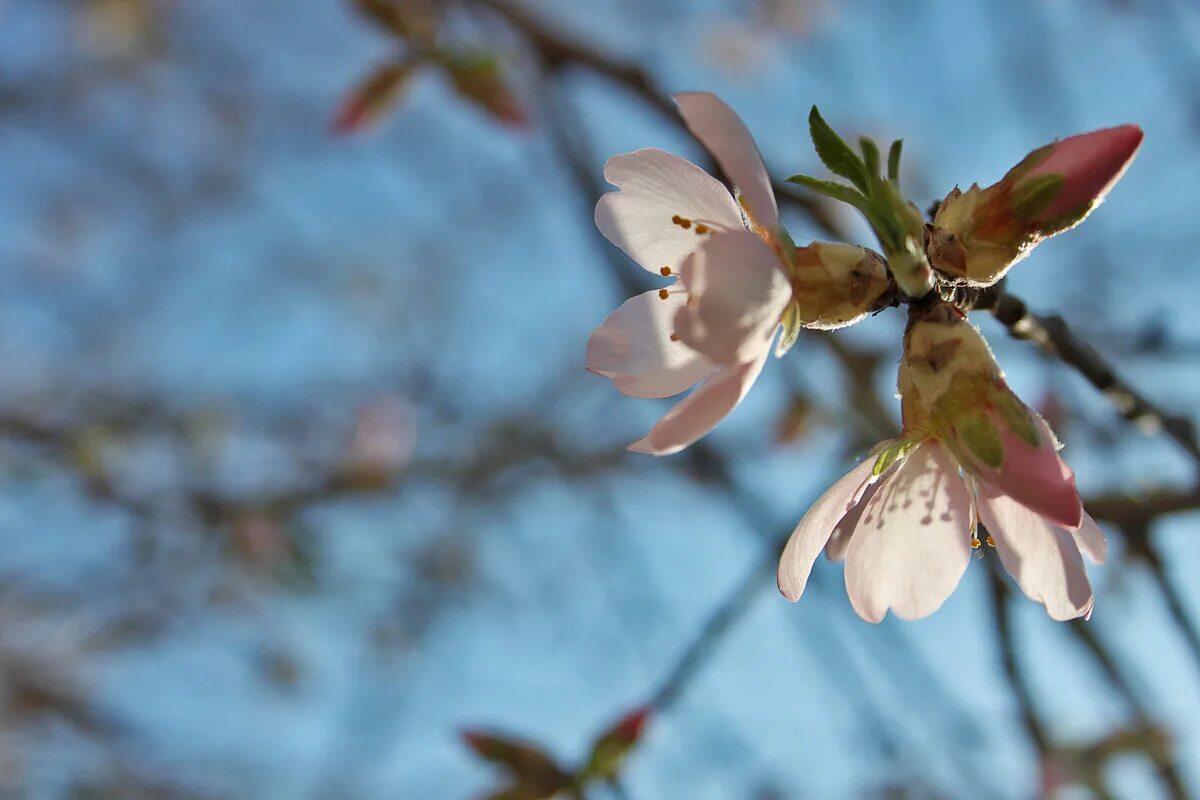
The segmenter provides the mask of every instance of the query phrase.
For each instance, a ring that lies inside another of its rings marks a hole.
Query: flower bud
[[[1031,152],[997,183],[982,190],[975,184],[965,193],[956,188],[942,203],[926,235],[927,252],[933,267],[965,279],[972,285],[987,286],[997,281],[1041,240],[1071,228],[1083,220],[1101,202],[1135,157],[1144,133],[1136,125],[1124,125],[1069,137]]]
[[[887,267],[882,257],[869,249],[847,244],[816,242],[808,246],[795,248],[794,257],[789,265],[795,306],[800,326],[818,329],[834,329],[856,322],[872,310],[877,300],[888,290]]]
[[[631,711],[623,716],[610,728],[601,734],[595,742],[587,762],[581,771],[580,776],[590,780],[602,779],[611,780],[618,776],[625,760],[638,742],[651,711],[650,706],[642,706]]]
[[[934,288],[934,277],[925,253],[917,240],[910,236],[904,239],[903,249],[888,254],[888,262],[897,285],[904,294],[912,298],[922,298]]]
[[[894,183],[884,183],[884,191],[889,203],[892,223],[890,232],[885,231],[881,237],[891,272],[896,284],[905,295],[912,298],[922,298],[934,288],[935,280],[924,248],[924,226],[922,212],[901,194]]]
[[[970,473],[1002,488],[1012,498],[1066,527],[1079,526],[1082,512],[1072,473],[1056,454],[1059,446],[1045,422],[1009,389],[985,339],[960,311],[948,305],[939,305],[912,319],[906,332],[899,381],[906,438],[935,437],[942,441]]]

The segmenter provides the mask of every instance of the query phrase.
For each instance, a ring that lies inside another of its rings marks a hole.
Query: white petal
[[[869,457],[836,482],[816,500],[802,518],[790,537],[783,551],[778,568],[777,579],[779,590],[789,601],[796,602],[803,592],[816,557],[829,539],[835,527],[851,508],[866,483],[871,480],[875,459]]]
[[[595,208],[595,223],[605,237],[646,270],[659,275],[664,266],[677,273],[685,258],[704,241],[705,237],[696,233],[696,223],[703,223],[714,229],[744,229],[736,203],[722,183],[687,160],[657,149],[642,149],[631,153],[615,156],[606,163],[604,172],[606,180],[621,190],[602,195]],[[690,220],[689,228],[685,229],[671,220],[676,216]]]
[[[681,282],[687,290],[691,300],[676,314],[675,327],[683,342],[718,364],[744,363],[756,359],[761,349],[767,346],[791,297],[791,287],[773,250],[755,234],[744,230],[714,235],[685,261],[681,269]]]
[[[884,479],[866,506],[847,548],[845,579],[847,590],[856,613],[869,622],[880,622],[890,606],[900,618],[916,619],[935,612],[956,588],[970,561],[971,551],[969,538],[971,499],[957,464],[939,443],[932,440],[915,449],[903,464]]]
[[[675,313],[688,301],[686,292],[676,289],[664,299],[654,290],[631,298],[608,316],[602,325],[592,333],[587,346],[587,368],[612,379],[617,389],[628,396],[643,398],[660,398],[680,393],[709,375],[716,368],[709,360],[682,342],[672,340]]]
[[[629,446],[629,450],[656,455],[667,455],[680,451],[710,431],[741,402],[761,371],[769,351],[765,349],[760,358],[747,364],[721,368],[689,395],[674,406],[651,430],[646,436]]]
[[[1085,510],[1080,527],[1074,533],[1076,542],[1083,555],[1096,564],[1103,564],[1107,556],[1107,544],[1104,534],[1092,517]]]
[[[865,486],[861,491],[861,495],[852,501],[852,506],[836,526],[825,548],[826,557],[831,561],[841,561],[845,559],[851,537],[869,501],[879,489],[883,478],[895,470],[898,464],[893,464],[886,473]],[[875,457],[868,459],[874,463]]]
[[[688,127],[718,162],[726,176],[737,188],[757,225],[774,232],[779,227],[779,215],[769,176],[753,138],[739,116],[726,104],[710,92],[676,94],[675,100]]]
[[[1093,601],[1092,592],[1078,547],[1072,534],[1021,504],[981,483],[979,487],[979,517],[992,536],[998,553],[1005,568],[1029,598],[1045,605],[1047,613],[1054,619],[1061,621],[1084,616],[1090,611]]]

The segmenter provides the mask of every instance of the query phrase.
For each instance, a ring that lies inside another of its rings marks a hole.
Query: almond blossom
[[[1044,421],[1012,394],[981,335],[958,310],[942,304],[918,315],[907,330],[900,378],[904,423],[902,438],[882,443],[873,453],[825,492],[803,517],[784,549],[778,571],[779,590],[792,602],[800,598],[817,555],[824,549],[830,560],[845,560],[845,583],[853,608],[865,621],[880,622],[890,607],[900,618],[915,619],[934,613],[956,588],[980,542],[978,525],[983,523],[1003,565],[1028,597],[1043,604],[1056,621],[1090,616],[1094,600],[1080,553],[1099,564],[1105,559],[1106,543],[1098,526],[1082,509],[1072,472],[1059,456],[1057,441]]]
[[[997,183],[982,190],[975,184],[965,193],[955,188],[939,207],[927,238],[927,253],[933,266],[972,285],[985,286],[995,283],[1040,241],[1076,226],[1096,208],[1132,162],[1141,144],[1143,133],[1137,125],[1124,125],[1072,136],[1031,152]]]
[[[589,338],[586,367],[611,379],[620,392],[636,398],[664,398],[700,385],[666,413],[646,436],[629,446],[631,450],[659,455],[677,452],[707,433],[739,404],[761,372],[782,320],[789,327],[776,350],[779,355],[793,342],[800,326],[834,328],[860,319],[887,288],[886,266],[880,256],[853,245],[818,243],[797,249],[780,225],[778,209],[766,169],[750,133],[732,109],[711,93],[684,93],[674,97],[688,127],[715,158],[736,189],[733,195],[721,182],[687,160],[654,148],[615,156],[605,164],[605,179],[619,189],[600,198],[594,217],[600,232],[645,270],[674,281],[625,301]]]

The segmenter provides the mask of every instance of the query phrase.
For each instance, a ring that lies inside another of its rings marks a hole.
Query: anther
[[[972,537],[971,541],[971,545],[972,549],[979,549],[981,546],[981,540],[977,537]]]
[[[681,338],[678,333],[672,332],[669,337],[672,342],[679,342]]]
[[[698,235],[704,235],[708,233],[710,229],[706,225],[702,224],[697,224],[694,232]]]
[[[691,220],[680,216],[677,214],[672,217],[672,222],[685,230],[691,227]]]
[[[995,548],[995,542],[991,534],[989,534],[986,539],[986,543],[991,547]]]
[[[673,273],[669,266],[664,266],[659,269],[661,275],[665,277],[669,276]]]
[[[667,288],[663,288],[658,291],[659,298],[663,300],[667,300],[669,296],[669,292]]]

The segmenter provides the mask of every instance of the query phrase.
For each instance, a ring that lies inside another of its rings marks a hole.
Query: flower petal
[[[935,612],[956,588],[970,561],[971,498],[956,462],[936,440],[930,440],[916,449],[907,460],[882,481],[878,490],[866,505],[861,520],[851,536],[846,557],[845,582],[852,605],[861,618],[873,623],[881,621],[889,607],[902,619],[916,619]]]
[[[1104,564],[1107,554],[1107,544],[1104,534],[1095,521],[1085,510],[1081,525],[1075,532],[1076,542],[1083,555],[1096,564]]]
[[[979,517],[992,536],[1002,564],[1029,598],[1044,605],[1049,616],[1059,622],[1088,615],[1093,603],[1093,596],[1079,549],[1072,534],[991,487],[981,484],[978,488]]]
[[[687,293],[677,289],[663,299],[658,289],[631,298],[608,316],[602,325],[592,333],[587,346],[587,369],[612,379],[617,389],[628,396],[643,398],[660,398],[680,393],[709,375],[716,368],[708,359],[680,341],[672,340],[675,313],[687,303]]]
[[[796,602],[800,597],[806,585],[813,563],[841,519],[849,512],[864,486],[873,479],[872,472],[875,458],[867,458],[835,483],[815,501],[802,518],[790,537],[781,556],[777,576],[779,590],[789,601]]]
[[[628,450],[656,455],[667,455],[680,451],[710,431],[738,405],[753,384],[765,363],[769,350],[764,350],[759,359],[746,364],[723,367],[706,380],[693,392],[674,406],[651,430],[646,436],[629,446]]]
[[[791,296],[791,287],[773,250],[755,234],[744,230],[714,235],[686,260],[681,268],[681,281],[691,299],[677,314],[674,327],[683,342],[718,364],[745,363],[755,359],[763,348],[767,347]]]
[[[1052,145],[1050,153],[1021,179],[1021,183],[1042,175],[1060,175],[1063,179],[1062,188],[1048,206],[1036,215],[1035,221],[1048,221],[1065,216],[1076,215],[1101,202],[1110,189],[1122,176],[1135,157],[1143,139],[1143,133],[1139,126],[1128,124],[1068,137]]]
[[[828,560],[837,562],[845,559],[851,538],[868,503],[878,490],[884,478],[894,470],[896,465],[892,465],[885,474],[863,487],[860,496],[852,500],[852,505],[835,527],[825,548],[825,554]],[[870,461],[875,462],[874,457]]]
[[[1028,508],[1071,530],[1078,528],[1082,520],[1082,506],[1076,486],[1074,473],[1059,456],[1055,437],[1043,420],[1035,417],[1040,441],[1038,447],[1033,447],[1014,433],[1008,425],[998,423],[1003,459],[998,470],[983,467],[972,470],[984,481]]]
[[[595,207],[595,223],[604,236],[646,270],[659,275],[664,267],[677,272],[684,259],[705,239],[696,233],[696,224],[703,223],[714,229],[744,229],[740,213],[734,200],[723,184],[687,160],[657,149],[641,149],[634,152],[615,156],[605,164],[605,180],[621,189],[602,196]],[[672,220],[676,217],[690,221],[686,229]]]
[[[779,215],[769,176],[753,138],[741,119],[727,104],[710,92],[678,93],[674,98],[688,127],[717,161],[728,178],[739,191],[752,219],[759,226],[773,232],[779,227]]]

